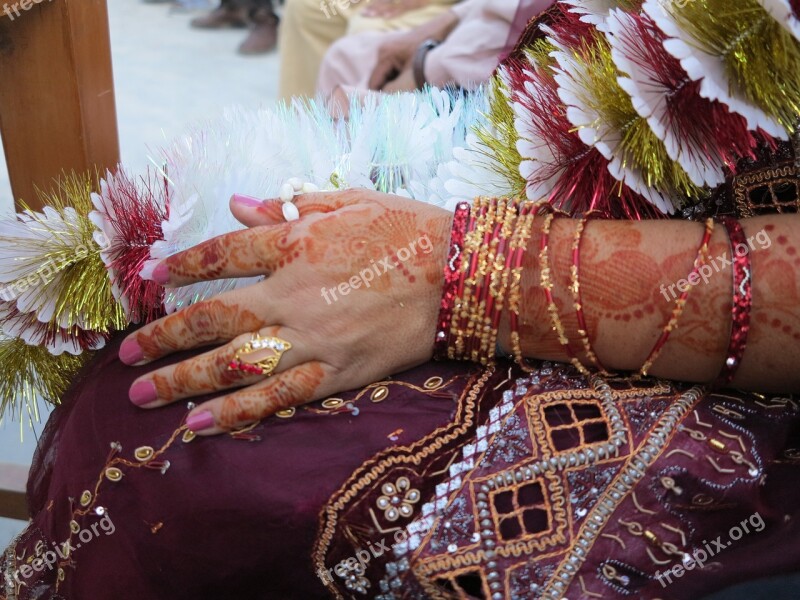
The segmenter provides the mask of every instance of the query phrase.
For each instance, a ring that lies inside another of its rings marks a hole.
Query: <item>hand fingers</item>
[[[197,303],[180,311],[162,318],[143,327],[126,338],[120,348],[119,357],[122,362],[129,365],[144,364],[177,351],[190,349],[228,341],[239,335],[259,330],[269,324],[263,319],[241,305],[241,298],[246,297],[247,289],[227,293],[208,301]],[[269,295],[262,290],[259,300],[264,315],[275,314]]]
[[[178,287],[202,281],[268,275],[278,269],[291,255],[298,256],[301,244],[300,239],[293,239],[292,233],[297,221],[277,225],[256,227],[224,234],[169,257],[160,262],[153,270],[152,279],[163,286]]]
[[[265,376],[249,374],[245,371],[230,368],[231,363],[236,359],[236,353],[253,339],[253,334],[249,333],[237,337],[229,343],[203,354],[170,366],[151,372],[135,381],[129,391],[130,400],[139,407],[156,408],[184,398],[189,398],[217,391],[240,387],[260,382]],[[305,362],[310,357],[304,356],[305,345],[299,343],[299,336],[296,332],[280,327],[268,327],[258,332],[261,339],[274,338],[287,341],[292,346],[280,353],[280,357],[274,373],[280,373]],[[259,356],[257,351],[239,358],[258,361],[275,354],[274,350],[263,350]]]
[[[335,386],[333,380],[333,368],[320,362],[314,361],[297,366],[237,392],[207,402],[194,409],[187,418],[186,422],[190,430],[203,435],[215,434],[240,427],[272,415],[276,412],[289,407],[322,399],[335,392]]]
[[[380,90],[387,80],[390,74],[395,68],[395,61],[390,57],[381,57],[369,78],[368,88],[372,90]]]
[[[299,221],[293,221],[267,226],[261,226],[222,235],[167,258],[153,268],[150,277],[159,284],[177,287],[208,280],[268,275],[301,254],[302,241],[292,234]],[[316,192],[295,196],[295,205],[306,215],[331,212],[350,206],[365,203],[369,197],[364,190],[348,190],[344,192]],[[274,212],[274,200],[270,200],[270,206]]]

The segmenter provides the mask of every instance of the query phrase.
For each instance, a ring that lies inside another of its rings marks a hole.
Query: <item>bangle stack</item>
[[[571,344],[556,304],[550,254],[550,230],[557,215],[549,203],[478,197],[471,209],[467,203],[458,204],[454,218],[433,356],[438,359],[466,360],[486,365],[493,364],[496,356],[498,331],[503,311],[507,309],[509,317],[511,353],[522,369],[530,373],[522,352],[520,331],[521,285],[524,259],[530,243],[535,217],[544,213],[538,248],[539,280],[552,328],[569,361],[579,373],[588,377],[594,371],[604,376],[611,376],[592,347],[590,331],[584,311],[581,283],[581,244],[590,219],[586,216],[577,222],[572,242],[569,287],[584,364]],[[752,298],[750,259],[748,252],[740,253],[738,248],[748,246],[741,226],[735,219],[725,218],[720,221],[729,233],[733,257],[733,300],[731,336],[723,367],[715,383],[724,386],[732,381],[745,351],[749,327]],[[638,377],[646,377],[677,327],[685,308],[691,287],[687,288],[676,300],[670,317],[638,372]],[[699,271],[709,262],[709,246],[715,227],[714,219],[708,219],[688,279],[699,279]]]
[[[434,353],[435,357],[470,361],[488,365],[494,362],[500,321],[507,302],[513,319],[512,330],[517,325],[519,311],[522,262],[536,212],[544,203],[522,202],[507,199],[477,198],[468,218],[465,205],[459,205],[454,221],[447,267],[445,271],[445,286],[440,308]],[[516,341],[515,355],[521,360],[518,331],[511,339]]]

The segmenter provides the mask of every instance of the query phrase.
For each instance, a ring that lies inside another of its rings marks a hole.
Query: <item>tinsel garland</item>
[[[629,96],[617,81],[618,73],[608,41],[597,31],[590,41],[577,48],[571,48],[560,43],[558,31],[547,28],[547,32],[559,50],[553,53],[558,65],[555,78],[559,86],[559,96],[567,106],[567,119],[576,127],[583,142],[598,149],[610,162],[609,168],[614,176],[653,203],[660,211],[671,213],[688,199],[696,200],[701,197],[701,190],[693,183],[681,166],[670,159],[663,142],[657,137],[648,124],[636,111]]]
[[[498,174],[506,180],[513,196],[521,196],[525,194],[526,183],[520,172],[519,166],[521,162],[521,158],[517,149],[517,134],[514,122],[514,112],[510,97],[509,81],[505,81],[501,72],[493,77],[489,85],[488,93],[489,99],[489,108],[486,121],[492,125],[477,125],[475,132],[482,145],[482,151],[486,157],[486,161],[498,166]]]
[[[646,119],[655,136],[664,142],[668,158],[680,164],[695,185],[714,187],[724,182],[726,172],[735,174],[736,164],[743,157],[753,158],[759,139],[747,129],[745,118],[731,112],[724,104],[699,96],[700,83],[690,79],[679,63],[664,47],[665,36],[648,16],[612,10],[607,21],[607,36],[612,48],[612,58],[620,73],[627,75],[618,78],[619,85],[630,95],[638,115]]]
[[[614,9],[619,8],[629,12],[637,12],[641,6],[642,0],[564,0],[563,4],[572,7],[571,12],[579,16],[582,22],[596,26],[602,30],[610,12]]]
[[[583,143],[567,118],[565,109],[559,99],[557,85],[551,70],[535,63],[532,57],[532,69],[507,68],[506,73],[514,88],[514,104],[516,126],[519,137],[517,147],[522,159],[519,170],[527,182],[527,198],[534,200],[545,198],[554,206],[571,214],[584,214],[590,211],[609,217],[636,219],[662,214],[632,190],[615,179],[608,170],[609,162],[598,150]]]
[[[35,409],[38,397],[55,404],[91,351],[101,348],[110,334],[128,325],[124,312],[111,293],[111,284],[100,256],[101,248],[94,239],[95,228],[87,216],[91,208],[90,190],[97,183],[94,175],[73,175],[62,179],[55,191],[41,196],[45,208],[40,212],[24,208],[17,216],[0,221],[0,279],[3,283],[3,301],[0,305],[0,327],[3,339],[0,343],[0,367],[4,375],[0,387],[0,416],[6,411],[21,416]]]
[[[772,16],[774,20],[792,34],[795,38],[800,39],[800,19],[798,19],[798,11],[800,11],[800,0],[759,0],[759,2],[764,8]]]
[[[121,166],[116,173],[107,172],[98,193],[93,193],[91,197],[95,209],[88,214],[96,229],[94,236],[101,248],[100,256],[108,271],[114,297],[121,304],[129,321],[135,323],[152,321],[163,314],[163,288],[152,281],[142,279],[139,274],[145,262],[150,259],[150,247],[163,238],[161,223],[167,216],[168,188],[165,180],[161,180],[150,173],[136,181]]]
[[[735,4],[722,0],[693,0],[692,2],[671,4],[669,9],[683,31],[687,32],[694,41],[721,58],[725,66],[729,82],[742,90],[746,98],[774,118],[790,133],[795,129],[800,106],[800,43],[755,0],[738,0]],[[764,40],[769,40],[769,45],[765,45]]]
[[[664,44],[666,49],[679,60],[690,77],[701,82],[700,94],[704,97],[722,102],[747,119],[749,130],[760,128],[771,135],[785,140],[794,129],[800,106],[800,44],[757,0],[738,0],[734,3],[724,0],[693,0],[689,2],[670,0],[647,0],[643,8],[669,39]]]
[[[73,175],[62,179],[56,191],[40,196],[46,207],[41,212],[25,209],[17,215],[0,221],[0,236],[4,240],[0,250],[0,280],[3,284],[3,300],[10,303],[22,315],[35,315],[30,324],[37,329],[37,340],[28,343],[46,343],[53,353],[76,352],[75,348],[54,343],[61,331],[78,328],[104,335],[128,325],[123,311],[113,297],[110,283],[100,256],[101,249],[94,240],[94,226],[87,216],[91,209],[90,191],[97,179],[90,175]]]

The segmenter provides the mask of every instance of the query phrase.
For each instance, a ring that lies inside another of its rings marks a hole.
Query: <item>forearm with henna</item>
[[[636,371],[642,366],[675,308],[676,284],[690,273],[703,235],[704,224],[681,221],[590,221],[584,233],[580,254],[582,303],[592,347],[603,365],[611,370]],[[742,220],[746,237],[752,240],[750,253],[753,293],[750,329],[746,351],[732,386],[761,391],[786,392],[800,390],[800,254],[800,216],[779,215]],[[718,257],[731,258],[730,243],[724,227],[716,225],[709,247],[709,262],[717,262],[709,279],[692,287],[681,317],[649,374],[682,381],[711,382],[723,367],[731,330],[732,292],[732,267]],[[522,353],[529,357],[565,361],[569,359],[553,329],[541,283],[539,250],[543,217],[539,217],[526,253],[521,288],[520,329]],[[554,220],[549,237],[549,255],[554,298],[571,347],[584,364],[589,364],[582,350],[571,285],[572,246],[578,221],[564,218]],[[510,349],[508,322],[506,318],[500,332],[503,348]]]

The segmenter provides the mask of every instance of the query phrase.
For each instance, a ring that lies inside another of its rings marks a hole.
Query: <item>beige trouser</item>
[[[279,32],[280,73],[279,88],[279,98],[287,100],[294,96],[314,96],[320,64],[331,43],[346,35],[366,31],[386,31],[410,29],[429,21],[445,11],[456,0],[433,0],[425,7],[405,13],[392,19],[368,18],[359,15],[359,10],[369,0],[358,0],[350,3],[346,0],[286,0]]]

